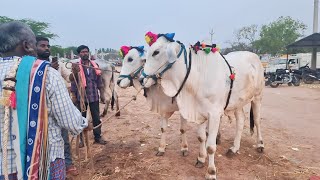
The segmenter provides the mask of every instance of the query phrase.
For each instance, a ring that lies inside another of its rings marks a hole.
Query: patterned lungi
[[[57,159],[53,162],[50,163],[50,179],[53,180],[65,180],[66,178],[66,173],[65,160],[63,159],[57,158],[59,159]]]
[[[17,173],[12,173],[14,174],[9,174],[9,180],[18,180],[17,175]],[[4,176],[2,174],[0,177],[0,180],[5,180]]]

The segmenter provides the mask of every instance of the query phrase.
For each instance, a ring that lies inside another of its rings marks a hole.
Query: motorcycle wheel
[[[306,76],[303,78],[303,82],[306,84],[312,84],[314,81],[315,80],[310,77]]]
[[[292,83],[293,83],[294,86],[300,86],[301,81],[300,80],[300,79],[295,77]]]
[[[279,83],[271,82],[270,85],[272,88],[277,88],[280,84]]]
[[[290,82],[289,84],[288,82],[288,86],[293,86],[293,83]]]

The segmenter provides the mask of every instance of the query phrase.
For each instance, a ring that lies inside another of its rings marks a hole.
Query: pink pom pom
[[[150,32],[147,32],[145,36],[148,36],[150,38],[150,42],[148,42],[149,46],[151,46],[155,41],[156,43],[157,38],[158,40],[158,35],[153,33],[149,31]]]
[[[127,46],[123,46],[119,49],[122,51],[123,55],[123,57],[125,57],[131,49],[131,47]]]
[[[214,53],[218,51],[218,49],[217,48],[213,48],[210,50]]]

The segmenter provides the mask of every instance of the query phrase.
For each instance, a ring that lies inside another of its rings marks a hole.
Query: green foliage
[[[250,51],[257,53],[269,53],[274,55],[284,53],[286,52],[286,46],[294,42],[299,38],[303,36],[304,31],[307,27],[305,24],[297,20],[295,20],[290,17],[281,17],[267,25],[263,25],[259,32],[257,25],[246,26],[236,31],[235,34],[236,40],[233,42],[229,42],[230,47],[226,48],[224,52],[239,51],[245,50]],[[296,52],[302,52],[305,50],[299,50]]]
[[[299,21],[295,20],[294,20],[290,17],[281,17],[268,25],[263,25],[260,34],[260,39],[254,42],[254,46],[258,49],[260,53],[270,53],[274,55],[276,54],[285,53],[286,51],[286,46],[294,42],[299,38],[303,36],[304,30],[305,30],[307,26],[303,23]]]
[[[23,22],[30,26],[31,30],[32,29],[36,36],[42,36],[46,37],[50,39],[53,39],[59,36],[49,31],[49,28],[50,24],[45,22],[36,21],[31,19],[17,19],[18,22],[19,21]],[[3,23],[9,22],[11,21],[15,21],[16,19],[14,19],[4,16],[0,16],[0,24]]]
[[[63,56],[65,51],[64,48],[60,47],[62,46],[56,45],[52,45],[50,49],[51,51],[51,55],[56,56],[59,54],[61,58]]]

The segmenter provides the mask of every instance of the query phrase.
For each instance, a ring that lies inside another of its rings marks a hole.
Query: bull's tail
[[[114,83],[115,85],[114,80],[114,74],[115,68],[112,64],[111,68],[112,66],[111,70],[112,68],[112,76],[110,82],[111,87],[112,85],[112,90],[111,105],[111,109],[114,110],[115,99],[114,95],[115,97],[115,90]]]
[[[251,104],[250,113],[250,131],[252,136],[254,132],[254,125],[255,127],[254,122],[254,117],[252,105]]]
[[[114,110],[115,99],[114,95],[115,96],[114,90],[113,89],[111,100],[111,109]]]

